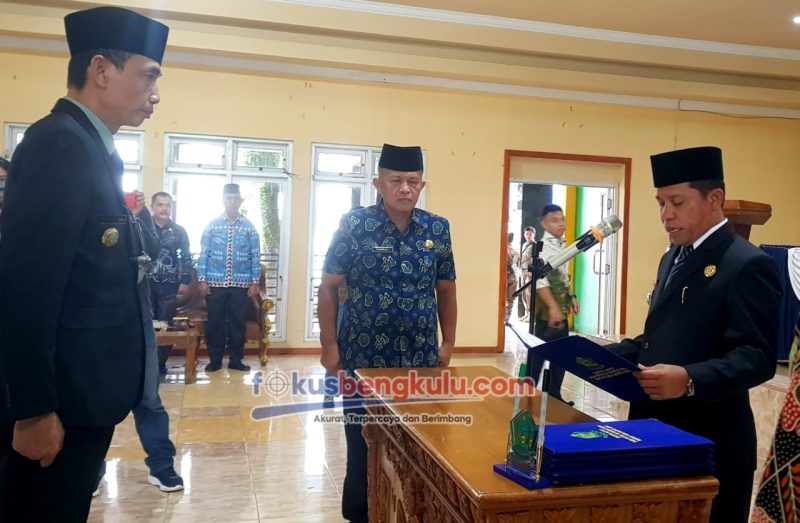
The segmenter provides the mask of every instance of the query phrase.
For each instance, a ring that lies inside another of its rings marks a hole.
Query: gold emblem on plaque
[[[716,273],[717,269],[715,265],[709,265],[704,268],[704,273],[705,277],[709,278],[714,276]]]
[[[104,247],[111,247],[117,244],[119,240],[119,233],[118,229],[112,227],[105,230],[101,238],[101,242]]]

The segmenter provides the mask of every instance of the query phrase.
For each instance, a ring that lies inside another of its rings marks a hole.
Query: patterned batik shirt
[[[197,268],[198,281],[204,281],[213,287],[241,287],[246,288],[253,284],[258,283],[261,275],[260,262],[260,242],[257,231],[251,222],[240,215],[231,223],[224,214],[208,224],[201,237],[201,251],[198,259]]]
[[[345,275],[348,292],[341,329],[337,335],[343,369],[395,367],[434,367],[438,365],[438,325],[435,289],[438,280],[456,280],[448,220],[418,208],[414,210],[408,228],[402,233],[391,220],[382,203],[345,214],[327,252],[324,267],[326,273]]]

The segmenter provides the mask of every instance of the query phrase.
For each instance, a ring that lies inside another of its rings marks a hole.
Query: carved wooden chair
[[[257,346],[259,350],[259,359],[262,366],[266,365],[268,361],[267,351],[269,343],[269,333],[272,325],[267,313],[273,308],[274,304],[272,300],[266,297],[265,276],[265,267],[262,263],[261,277],[259,283],[259,295],[251,299],[246,316],[245,348]],[[204,336],[208,318],[208,314],[205,296],[200,293],[197,278],[196,269],[193,268],[190,284],[177,296],[177,306],[176,317],[183,317],[188,318],[190,324],[196,327],[201,337],[201,348],[205,342]]]

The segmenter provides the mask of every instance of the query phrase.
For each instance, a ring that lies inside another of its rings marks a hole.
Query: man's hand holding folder
[[[631,362],[588,339],[578,336],[572,336],[545,343],[520,328],[509,324],[508,326],[528,349],[535,352],[546,360],[551,361],[562,367],[567,371],[608,392],[624,400],[634,402],[648,401],[650,397],[643,389],[636,376],[645,372]]]
[[[677,398],[686,394],[689,381],[689,375],[685,368],[681,366],[665,364],[657,364],[649,367],[639,364],[640,372],[633,373],[644,391],[652,400],[664,400]]]

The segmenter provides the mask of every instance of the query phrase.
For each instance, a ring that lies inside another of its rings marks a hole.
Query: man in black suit
[[[120,190],[123,164],[114,147],[113,135],[122,125],[137,126],[150,116],[160,99],[156,84],[168,33],[167,26],[126,9],[101,7],[67,15],[65,25],[70,54],[67,96],[58,101],[50,114],[30,127],[14,155],[0,225],[0,374],[2,397],[0,408],[0,521],[84,521],[88,515],[93,485],[116,426],[138,402],[141,392],[144,357],[143,321],[136,283],[144,260],[141,234]]]
[[[2,209],[3,205],[5,184],[6,180],[7,174],[10,168],[10,162],[6,158],[0,157],[0,213],[2,213]]]
[[[778,334],[778,310],[781,294],[776,266],[770,257],[736,234],[723,214],[725,191],[720,148],[701,147],[669,152],[651,157],[654,183],[662,222],[672,245],[661,260],[643,334],[632,340],[625,340],[614,349],[636,361],[642,369],[637,378],[651,401],[631,404],[630,419],[656,418],[692,433],[709,438],[715,445],[715,474],[720,483],[720,490],[712,505],[711,522],[737,523],[747,521],[756,461],[756,433],[747,389],[767,381],[775,374]]]

